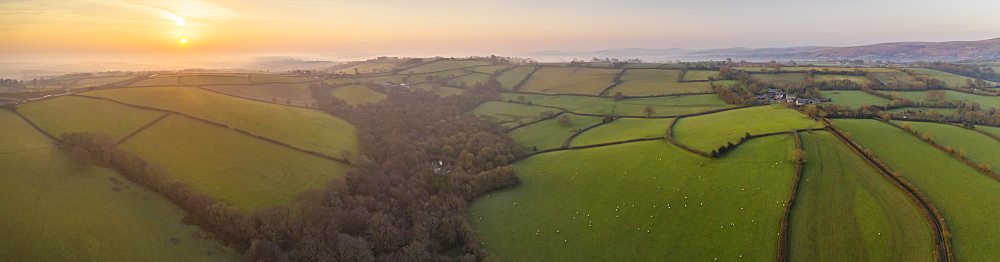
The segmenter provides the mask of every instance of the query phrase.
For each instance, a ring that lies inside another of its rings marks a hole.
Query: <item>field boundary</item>
[[[994,134],[987,131],[982,130],[977,128],[966,128],[972,130],[973,130],[980,133],[990,137],[996,140],[1000,141],[1000,136],[998,136]]]
[[[606,97],[607,96],[609,91],[614,88],[623,83],[625,82],[621,79],[622,77],[628,69],[622,69],[613,79],[614,84],[613,84],[601,91],[601,92],[597,95],[601,97]]]
[[[589,126],[576,132],[566,139],[563,143],[563,147],[569,147],[569,146],[573,139],[574,139],[585,132],[589,130],[608,123],[611,123],[603,120],[603,118],[601,123],[600,123]]]
[[[265,103],[278,105],[283,106],[299,108],[305,109],[316,110],[316,108],[314,108],[303,106],[292,105],[276,103],[274,102],[257,99],[245,97],[238,96],[221,92],[219,91],[208,89],[199,85],[197,86],[192,86],[195,88],[215,93],[232,97],[242,99]]]
[[[157,118],[147,123],[139,128],[124,136],[117,141],[118,145],[123,143],[132,137],[136,135],[142,131],[150,127],[165,118],[172,114],[173,113],[164,113],[164,114]]]
[[[700,95],[704,95],[717,94],[714,92],[689,92],[687,93],[678,93],[657,95],[647,96],[625,96],[624,94],[620,100],[638,99],[651,98],[672,97],[677,96]],[[536,95],[547,96],[575,96],[588,97],[608,99],[612,99],[612,97],[598,95],[582,94],[563,94],[545,93],[535,92],[517,91],[507,92],[507,93],[522,94]]]
[[[950,239],[951,234],[945,220],[936,207],[918,188],[893,171],[885,164],[873,156],[865,153],[866,150],[858,143],[849,138],[838,129],[832,126],[832,122],[825,118],[821,120],[827,123],[827,130],[834,134],[856,154],[860,156],[871,166],[885,178],[890,181],[899,188],[906,192],[909,199],[918,206],[934,233],[935,243],[935,248],[934,252],[936,261],[943,262],[954,261],[954,255]]]
[[[795,168],[795,172],[793,177],[792,186],[788,198],[786,199],[785,210],[780,224],[778,236],[779,235],[777,255],[777,261],[781,262],[788,261],[788,250],[789,222],[791,215],[791,210],[797,194],[797,190],[800,184],[800,180],[803,169],[803,161],[797,161]],[[792,132],[788,132],[794,139],[796,150],[802,150],[802,145],[801,138],[799,134],[800,131],[794,131]]]
[[[516,84],[511,87],[511,90],[516,93],[517,93],[520,88],[538,71],[544,66],[535,66],[534,70],[530,72],[522,79]]]
[[[221,123],[209,120],[175,111],[127,103],[111,99],[78,94],[72,94],[75,96],[111,101],[116,103],[135,108],[145,109],[168,113],[173,113],[195,120],[220,127],[226,128],[234,131],[248,135],[255,138],[283,146],[290,148],[297,151],[339,162],[353,166],[350,162],[345,159],[338,158],[314,151],[300,148],[291,145],[280,141],[263,136],[254,134],[250,132]]]
[[[36,124],[16,110],[12,110],[8,109],[10,111],[14,113],[21,118],[31,126],[38,131],[42,133],[42,134],[55,141],[62,142],[62,140],[58,138],[55,137],[49,133],[37,126]]]
[[[937,143],[932,140],[925,140],[918,135],[912,132],[906,130],[900,126],[894,123],[890,122],[879,121],[897,128],[929,144],[943,152],[947,153],[956,159],[977,170],[987,176],[997,181],[1000,181],[1000,176],[991,171],[981,168],[977,164],[977,163],[965,157],[963,157],[956,153],[948,150],[944,147]]]
[[[526,155],[525,158],[544,153],[559,151],[570,150],[586,149],[600,147],[615,145],[638,142],[651,141],[661,140],[665,137],[654,137],[652,138],[643,138],[627,140],[611,142],[580,146],[568,147],[563,147],[544,150],[534,152]]]
[[[565,109],[561,109],[561,111],[555,114],[551,117],[546,118],[542,118],[538,120],[527,123],[521,124],[512,128],[508,129],[505,133],[508,133],[517,129],[534,124],[538,123],[543,121],[552,119],[566,113]]]

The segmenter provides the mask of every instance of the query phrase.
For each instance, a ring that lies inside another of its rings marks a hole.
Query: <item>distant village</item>
[[[766,94],[754,96],[760,101],[767,101],[770,103],[779,103],[783,102],[800,106],[808,104],[818,104],[822,100],[818,99],[798,98],[795,94],[786,94],[783,90],[779,89],[768,89]]]

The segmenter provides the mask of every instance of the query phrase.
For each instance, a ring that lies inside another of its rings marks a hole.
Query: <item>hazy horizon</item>
[[[738,47],[847,46],[886,42],[979,40],[1000,37],[1000,18],[991,13],[1000,9],[1000,1],[965,1],[961,4],[926,1],[919,3],[897,0],[865,1],[853,0],[834,3],[808,3],[786,0],[755,2],[725,0],[708,2],[672,1],[549,1],[542,3],[527,1],[441,1],[399,2],[382,0],[359,2],[301,0],[287,1],[176,0],[172,1],[85,0],[64,2],[60,1],[26,0],[0,3],[0,33],[10,39],[0,44],[0,51],[5,63],[121,62],[155,64],[234,61],[246,61],[260,57],[292,57],[304,59],[341,61],[382,56],[412,57],[489,55],[520,56],[534,52],[552,50],[571,52],[624,48],[680,48],[697,50]],[[188,43],[178,43],[182,36]]]

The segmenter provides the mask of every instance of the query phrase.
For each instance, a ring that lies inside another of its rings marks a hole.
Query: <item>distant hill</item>
[[[1000,38],[986,40],[974,41],[926,42],[897,42],[848,47],[810,46],[775,48],[750,48],[740,47],[704,50],[627,48],[585,52],[573,52],[549,51],[537,52],[525,55],[543,61],[580,59],[587,60],[593,57],[626,59],[637,58],[649,61],[666,61],[679,60],[690,61],[731,59],[756,61],[779,60],[820,60],[843,59],[926,61],[951,61],[965,59],[1000,59]]]

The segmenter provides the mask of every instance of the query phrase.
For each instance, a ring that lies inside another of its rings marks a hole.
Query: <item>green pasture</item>
[[[108,77],[93,77],[80,79],[75,81],[79,86],[76,87],[85,87],[98,86],[108,84],[116,83],[126,81],[136,77],[137,76],[110,76]]]
[[[5,131],[0,133],[0,194],[0,232],[0,261],[85,261],[102,260],[125,261],[179,260],[188,261],[230,261],[238,258],[232,251],[209,238],[209,234],[194,226],[183,224],[184,211],[159,195],[129,181],[112,170],[89,165],[78,170],[65,152],[53,147],[49,140],[10,111],[0,110],[0,124]]]
[[[64,96],[58,98],[37,102],[23,104],[18,106],[18,111],[48,133],[57,137],[62,133],[85,132],[108,134],[117,138],[121,138],[164,114],[156,111],[134,108],[107,101],[97,99],[71,96]]]
[[[494,101],[490,101],[482,104],[473,109],[472,112],[477,115],[493,118],[506,127],[514,127],[523,123],[528,123],[539,120],[542,112],[550,112],[557,113],[561,110],[542,107],[515,103],[511,103]]]
[[[332,79],[328,79],[323,81],[323,83],[331,85],[354,84],[359,82],[354,79],[350,78],[334,78]]]
[[[986,163],[1000,171],[1000,141],[994,139],[988,136],[975,131],[956,126],[945,124],[922,122],[909,122],[912,126],[918,130],[918,134],[929,133],[933,136],[933,141],[942,146],[947,147],[951,146],[957,149],[963,149],[968,153],[967,157],[971,160],[977,163]],[[892,121],[899,126],[905,121]]]
[[[709,80],[709,77],[720,78],[718,70],[687,70],[683,78],[683,81],[694,81],[705,80],[705,81]]]
[[[147,159],[165,166],[174,178],[189,185],[192,189],[209,195],[220,201],[239,207],[245,211],[289,203],[297,194],[309,189],[325,187],[330,180],[342,180],[348,165],[305,153],[230,130],[176,115],[171,115],[124,143],[123,147],[138,153]]]
[[[514,85],[518,84],[521,80],[525,79],[527,75],[535,70],[535,66],[520,66],[513,69],[507,71],[499,75],[497,79],[502,85],[505,89],[512,89]]]
[[[616,67],[619,68],[656,68],[662,65],[664,65],[660,63],[627,63]]]
[[[964,100],[979,103],[984,111],[985,110],[991,107],[1000,108],[1000,97],[994,96],[984,96],[965,93],[948,90],[945,90],[946,98],[950,100]],[[920,101],[925,100],[927,91],[900,91],[893,93],[897,93],[902,97],[916,101]]]
[[[705,152],[709,152],[727,144],[727,142],[737,143],[746,133],[759,134],[822,127],[822,124],[807,117],[797,111],[775,105],[730,110],[704,115],[683,118],[678,120],[673,129],[673,136],[679,142],[688,146]]]
[[[255,84],[268,83],[291,83],[314,82],[318,82],[322,80],[316,79],[307,77],[297,76],[289,76],[269,74],[250,74],[250,81]]]
[[[913,113],[918,112],[929,113],[932,111],[936,111],[943,115],[949,115],[957,112],[957,109],[953,108],[926,108],[908,107],[903,108],[898,108],[887,110],[889,112],[908,112]]]
[[[185,85],[238,85],[251,84],[250,80],[245,77],[226,76],[214,75],[197,75],[194,74],[190,75],[184,75],[179,77],[179,82]]]
[[[508,67],[510,67],[506,65],[493,65],[489,66],[480,66],[469,68],[471,70],[489,75],[493,75],[496,71],[504,69]]]
[[[402,71],[407,72],[411,71],[415,74],[442,71],[461,68],[465,68],[479,66],[487,66],[492,64],[486,61],[466,60],[442,60],[433,62],[408,69]]]
[[[850,133],[851,137],[873,153],[878,158],[924,193],[940,211],[950,229],[953,248],[957,260],[978,261],[994,261],[1000,259],[1000,249],[994,248],[1000,245],[1000,227],[995,225],[1000,218],[1000,201],[996,201],[1000,196],[1000,182],[989,178],[944,152],[937,149],[900,129],[875,120],[845,119],[836,119],[837,128]]]
[[[586,131],[573,139],[570,146],[577,146],[597,144],[643,138],[660,137],[665,137],[667,129],[675,119],[673,118],[648,119],[628,118],[621,118]]]
[[[474,71],[463,69],[456,69],[452,70],[436,72],[417,74],[411,74],[403,80],[404,82],[417,83],[421,83],[435,81],[432,79],[428,80],[428,77],[437,78],[446,78],[444,79],[459,77],[473,72]]]
[[[831,102],[822,102],[822,104],[835,104],[849,106],[853,108],[859,108],[865,104],[881,106],[887,105],[890,101],[890,100],[861,91],[851,90],[827,90],[820,93],[825,97],[831,99]]]
[[[525,148],[527,152],[533,152],[535,147],[539,150],[543,150],[561,147],[566,139],[578,131],[597,124],[601,123],[603,118],[599,117],[564,114],[568,116],[571,121],[569,125],[561,125],[558,120],[561,116],[519,128],[510,132],[509,135],[515,139],[519,144]]]
[[[343,86],[332,89],[331,92],[335,97],[345,100],[349,105],[357,105],[371,103],[376,103],[386,98],[386,95],[372,90],[365,86],[361,85],[350,85],[348,86]]]
[[[396,67],[396,63],[392,62],[387,63],[371,62],[367,62],[362,64],[350,67],[337,71],[337,73],[352,74],[359,73],[363,74],[372,73],[392,71]],[[356,67],[359,70],[354,71]]]
[[[423,90],[431,91],[436,93],[441,96],[447,96],[461,94],[466,90],[462,89],[449,87],[444,87],[439,84],[435,83],[423,83],[419,84],[413,85],[413,88]]]
[[[816,131],[811,133],[800,133],[807,158],[803,171],[789,223],[789,260],[795,261],[933,261],[933,236],[927,221],[918,208],[906,195],[832,134],[824,131]]]
[[[203,86],[202,88],[234,96],[245,98],[266,101],[284,105],[303,106],[312,105],[317,102],[312,96],[309,84],[303,83],[296,84],[278,83],[272,84],[236,85],[219,85]]]
[[[690,82],[678,83],[677,79],[681,71],[677,70],[653,69],[628,69],[622,77],[623,82],[608,91],[608,96],[620,92],[626,96],[647,96],[671,94],[694,93],[712,92],[710,83],[706,82]]]
[[[913,77],[907,74],[900,71],[894,71],[890,72],[870,72],[876,79],[884,84],[897,83],[911,83],[917,81]]]
[[[180,77],[174,76],[159,76],[151,78],[145,79],[129,85],[132,86],[150,86],[171,85],[182,85],[179,81]]]
[[[803,85],[807,84],[806,79],[807,74],[799,73],[783,73],[779,74],[758,74],[752,75],[763,81],[768,82],[781,84],[796,85]]]
[[[357,77],[353,79],[361,83],[370,83],[379,84],[389,82],[398,84],[400,83],[404,83],[408,75],[386,75],[382,76],[377,76]],[[424,79],[420,79],[421,81]]]
[[[472,87],[477,84],[484,84],[490,79],[490,75],[483,73],[471,73],[466,75],[450,79],[446,82],[450,85],[455,86],[459,86]]]
[[[731,107],[713,94],[676,96],[666,97],[624,99],[616,102],[613,98],[593,97],[566,95],[540,95],[509,93],[503,93],[504,99],[516,99],[520,96],[524,96],[526,100],[538,105],[551,106],[566,109],[572,112],[591,114],[606,114],[618,116],[646,116],[645,109],[647,105],[652,105],[655,112],[652,116],[673,116]]]
[[[317,110],[290,107],[232,97],[191,87],[145,87],[138,88],[99,90],[84,93],[88,95],[107,98],[127,103],[171,110],[218,122],[295,146],[301,148],[336,156],[342,151],[357,152],[356,130],[349,122]]]
[[[866,83],[871,81],[868,78],[860,76],[836,75],[813,75],[814,82],[831,81],[841,81],[846,80],[861,84]]]
[[[1000,127],[985,126],[979,125],[980,126],[976,126],[976,128],[993,134],[999,136],[1000,136]]]
[[[931,77],[945,82],[948,86],[957,87],[966,87],[966,80],[970,80],[974,81],[976,78],[972,78],[953,74],[936,70],[920,68],[907,68],[918,74],[927,75]],[[985,81],[988,83],[995,86],[997,83],[989,81]]]
[[[718,160],[706,159],[680,149],[664,141],[648,141],[587,149],[550,152],[530,157],[514,164],[520,171],[520,185],[482,195],[470,205],[468,218],[477,232],[478,239],[491,256],[504,261],[651,261],[775,260],[776,255],[779,223],[784,212],[783,202],[789,195],[794,166],[790,161],[794,144],[788,135],[759,138]]]
[[[623,69],[603,69],[579,67],[544,67],[532,75],[518,91],[557,94],[579,94],[598,95],[604,90],[614,84],[614,78]]]

